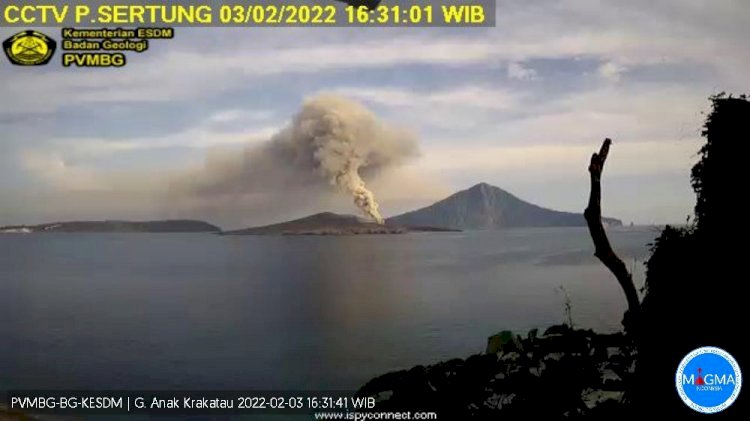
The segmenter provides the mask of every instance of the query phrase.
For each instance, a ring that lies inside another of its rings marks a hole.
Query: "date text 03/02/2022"
[[[156,4],[85,4],[81,2],[46,4],[39,2],[11,2],[0,6],[0,26],[38,25],[46,26],[61,25],[72,25],[81,26],[111,24],[130,26],[141,25],[212,26],[490,26],[494,24],[494,1],[484,0],[468,3],[449,0],[440,0],[417,2],[407,2],[399,1],[370,8],[323,1],[319,3],[302,4],[288,0],[281,0],[272,2],[233,2],[177,4],[164,3]]]

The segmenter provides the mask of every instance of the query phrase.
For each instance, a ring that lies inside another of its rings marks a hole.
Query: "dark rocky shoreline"
[[[624,333],[598,334],[590,330],[575,330],[563,324],[548,328],[540,337],[536,329],[521,337],[509,331],[502,332],[489,338],[485,353],[471,356],[465,359],[455,359],[428,366],[417,366],[410,369],[389,373],[371,380],[357,392],[357,396],[374,396],[377,402],[374,411],[434,411],[443,419],[479,419],[538,416],[551,417],[599,416],[616,417],[624,404],[625,385],[635,372],[634,355]]]

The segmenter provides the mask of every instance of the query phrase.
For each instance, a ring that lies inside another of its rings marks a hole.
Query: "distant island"
[[[192,220],[167,220],[145,221],[130,221],[108,220],[106,221],[83,221],[61,222],[36,225],[21,225],[0,227],[0,233],[213,233],[222,231],[219,227],[202,221]]]
[[[224,235],[353,235],[376,234],[400,234],[410,232],[458,231],[457,230],[437,227],[421,226],[413,226],[409,227],[390,224],[381,225],[369,220],[352,215],[343,215],[329,212],[325,212],[282,223],[223,232]]]
[[[413,232],[438,232],[472,230],[491,230],[515,228],[548,227],[582,227],[587,225],[583,214],[552,210],[527,202],[500,188],[486,183],[480,183],[470,188],[458,192],[429,206],[389,218],[383,226],[371,220],[355,216],[324,212],[293,220],[274,224],[229,231],[224,231],[219,227],[202,221],[190,220],[121,221],[117,220],[60,222],[36,225],[21,225],[0,227],[0,233],[36,233],[43,232],[80,233],[218,233],[225,235],[338,235],[399,234]],[[614,218],[602,218],[604,225],[622,226],[622,221]]]
[[[388,224],[403,226],[433,226],[464,230],[487,230],[529,227],[586,227],[586,222],[582,213],[563,212],[544,208],[525,201],[498,187],[483,182],[470,188],[456,193],[430,206],[386,219]],[[611,226],[622,226],[622,221],[612,218],[601,218],[605,224]]]

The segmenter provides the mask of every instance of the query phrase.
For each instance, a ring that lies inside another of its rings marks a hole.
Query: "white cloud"
[[[231,54],[226,52],[186,51],[169,51],[161,56],[129,64],[130,68],[117,72],[73,71],[69,69],[48,74],[41,78],[34,74],[14,73],[8,76],[7,83],[0,85],[0,98],[17,98],[15,102],[4,100],[0,102],[0,112],[31,112],[54,111],[61,107],[83,103],[172,101],[198,98],[236,88],[244,80],[281,74],[313,73],[338,69],[353,69],[415,64],[452,65],[478,64],[491,57],[493,46],[487,42],[473,43],[457,39],[438,39],[428,44],[414,37],[383,42],[347,43],[302,48],[293,45],[269,50],[258,49],[256,45],[242,50],[233,41]]]
[[[394,87],[386,87],[367,86],[361,87],[347,86],[330,89],[332,92],[360,100],[368,104],[377,105],[384,113],[384,117],[418,131],[463,130],[477,130],[487,126],[483,121],[491,120],[493,115],[497,115],[517,109],[524,99],[524,95],[495,86],[472,85],[459,85],[430,91],[418,91]]]
[[[537,78],[537,73],[535,69],[525,67],[521,64],[517,62],[511,62],[507,67],[507,72],[508,78],[512,79],[528,81],[529,80],[533,80]]]
[[[238,44],[236,30],[216,29],[211,33],[212,49],[206,50],[197,35],[175,38],[158,51],[150,51],[121,71],[96,72],[67,69],[49,73],[43,79],[25,72],[12,72],[0,90],[0,97],[19,99],[12,103],[6,100],[0,102],[0,112],[54,110],[61,105],[85,102],[158,101],[198,98],[230,90],[247,81],[277,75],[422,65],[452,68],[511,62],[506,69],[509,78],[531,79],[536,71],[520,64],[532,59],[559,59],[586,57],[604,60],[601,75],[617,79],[624,69],[645,65],[669,63],[707,67],[721,73],[732,86],[747,86],[748,77],[743,69],[750,65],[750,50],[745,49],[746,33],[744,24],[750,17],[747,7],[739,1],[728,0],[710,8],[691,1],[668,1],[664,5],[641,1],[626,2],[585,0],[528,2],[499,1],[497,27],[470,34],[434,30],[421,32],[404,30],[354,31],[349,28],[332,28],[324,33],[315,29],[290,30],[274,37],[271,31],[261,32],[256,42]]]
[[[525,107],[523,116],[499,123],[492,128],[495,138],[508,143],[541,144],[553,142],[563,144],[589,144],[605,137],[630,142],[645,142],[663,139],[697,139],[700,135],[700,128],[705,117],[702,113],[710,107],[706,96],[712,93],[697,91],[686,87],[654,84],[627,85],[619,84],[588,91],[572,93],[559,98],[543,101]]]
[[[51,148],[61,155],[79,160],[89,160],[106,156],[110,156],[126,152],[176,148],[190,148],[200,150],[216,147],[239,145],[249,145],[266,141],[274,134],[278,132],[279,127],[273,126],[253,128],[243,131],[222,133],[201,126],[197,126],[183,131],[162,136],[125,138],[97,138],[93,137],[79,138],[52,138],[46,147]]]
[[[212,114],[207,120],[211,123],[219,123],[217,124],[240,122],[247,122],[268,121],[274,117],[273,111],[269,110],[258,110],[236,109],[223,109],[225,110],[220,110]]]
[[[627,68],[612,61],[610,61],[603,64],[599,67],[597,71],[599,76],[610,82],[619,82],[621,78],[621,75],[627,71]]]
[[[389,87],[340,87],[332,90],[336,93],[376,104],[393,107],[430,107],[441,106],[459,108],[480,108],[500,110],[512,108],[519,104],[520,95],[497,87],[470,85],[466,85],[426,92],[419,92],[403,88]]]
[[[501,178],[504,174],[516,174],[521,171],[539,179],[554,179],[558,177],[585,174],[591,154],[598,148],[599,144],[583,145],[560,145],[556,144],[525,146],[501,146],[478,148],[467,148],[460,146],[466,141],[462,140],[453,147],[436,148],[419,163],[419,167],[429,172],[454,171],[462,171],[468,168],[478,173],[492,172]],[[632,175],[653,175],[683,171],[692,166],[699,146],[697,142],[685,141],[653,141],[649,142],[626,142],[613,144],[611,157],[607,163],[607,175],[613,176]]]
[[[56,154],[37,151],[27,151],[21,157],[24,166],[46,185],[63,191],[76,190],[101,190],[105,185],[92,169],[69,164],[65,159]]]

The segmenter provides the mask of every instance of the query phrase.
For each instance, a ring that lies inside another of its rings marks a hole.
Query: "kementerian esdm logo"
[[[54,54],[57,42],[40,32],[32,30],[27,30],[18,33],[5,40],[2,45],[4,51],[7,57],[13,65],[28,66],[36,66],[48,64]]]
[[[686,355],[678,367],[676,375],[676,386],[679,394],[685,404],[694,410],[703,413],[716,413],[724,410],[736,400],[740,392],[742,381],[740,368],[734,357],[721,348],[711,347],[701,347]]]

